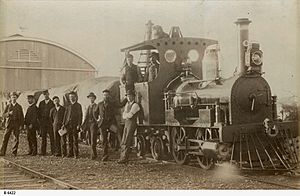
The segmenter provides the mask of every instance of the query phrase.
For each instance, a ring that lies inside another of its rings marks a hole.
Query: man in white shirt
[[[125,119],[125,124],[123,132],[123,135],[121,143],[121,151],[120,158],[118,162],[118,163],[123,164],[128,162],[129,152],[130,154],[130,148],[132,144],[134,133],[137,127],[137,121],[138,113],[140,109],[139,105],[135,102],[134,97],[135,99],[135,92],[132,90],[128,90],[126,93],[127,102],[124,109],[123,116],[124,121]]]

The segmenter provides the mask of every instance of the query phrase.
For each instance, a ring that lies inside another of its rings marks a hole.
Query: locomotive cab
[[[169,36],[145,41],[141,43],[122,49],[121,52],[137,52],[149,54],[153,51],[157,52],[159,57],[159,70],[155,79],[149,82],[145,81],[135,83],[135,90],[137,94],[136,98],[142,109],[142,114],[139,122],[146,125],[153,124],[165,124],[165,112],[164,95],[164,91],[169,83],[181,74],[188,60],[189,60],[189,67],[195,78],[200,79],[202,78],[202,60],[206,47],[217,43],[217,41],[208,39],[184,37],[181,37],[182,35],[179,28],[173,27]],[[124,95],[124,86],[121,86],[121,96]],[[178,33],[174,33],[175,30]]]

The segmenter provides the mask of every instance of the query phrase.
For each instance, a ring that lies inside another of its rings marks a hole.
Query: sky
[[[93,62],[99,72],[99,76],[118,76],[124,56],[119,49],[144,41],[145,25],[149,19],[154,23],[162,26],[165,32],[169,32],[171,26],[180,26],[183,36],[209,38],[218,40],[221,48],[221,61],[222,76],[226,78],[232,75],[234,69],[237,65],[237,29],[234,21],[241,17],[248,17],[252,22],[250,26],[250,40],[259,42],[264,54],[264,63],[263,68],[264,76],[269,82],[274,94],[284,96],[300,94],[297,87],[299,82],[300,64],[299,46],[300,24],[300,1],[295,0],[241,1],[161,1],[25,1],[8,1],[0,0],[0,38],[18,33],[28,37],[47,39],[61,44],[78,52],[88,59]]]

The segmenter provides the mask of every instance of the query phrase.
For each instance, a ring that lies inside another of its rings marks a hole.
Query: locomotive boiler
[[[149,152],[156,159],[168,159],[170,154],[178,164],[185,164],[191,159],[195,158],[203,169],[211,169],[217,161],[229,161],[236,164],[243,169],[284,169],[289,170],[294,168],[298,162],[296,137],[298,136],[298,122],[281,122],[277,119],[276,102],[276,96],[272,96],[271,89],[268,83],[263,77],[262,67],[263,63],[263,53],[260,49],[259,43],[250,42],[248,28],[251,21],[245,17],[235,21],[239,31],[239,70],[232,76],[225,79],[220,76],[220,67],[218,59],[219,49],[218,42],[215,40],[200,38],[183,37],[179,27],[173,27],[168,37],[150,39],[149,34],[147,40],[139,44],[122,49],[123,52],[145,51],[147,55],[152,51],[158,52],[160,65],[157,77],[152,82],[144,81],[135,84],[136,98],[142,109],[136,134],[138,155],[142,156]],[[120,95],[124,94],[124,87],[120,85]],[[151,32],[151,25],[147,32]]]

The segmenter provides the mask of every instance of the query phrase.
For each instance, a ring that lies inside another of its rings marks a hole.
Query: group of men
[[[103,154],[102,161],[108,161],[108,130],[114,127],[121,142],[121,151],[118,163],[128,163],[130,149],[133,139],[135,130],[137,126],[137,118],[140,107],[135,101],[135,91],[129,88],[126,92],[126,98],[120,103],[112,102],[109,90],[103,90],[103,100],[96,104],[96,95],[92,92],[86,97],[91,100],[85,114],[83,124],[82,122],[83,116],[81,104],[78,101],[77,94],[71,91],[68,95],[70,104],[65,107],[60,104],[60,100],[58,96],[54,96],[51,101],[48,90],[43,92],[44,100],[40,102],[37,108],[36,101],[33,95],[27,95],[29,105],[24,118],[22,107],[17,101],[18,95],[14,92],[10,94],[10,102],[5,108],[3,116],[5,119],[5,131],[2,144],[0,151],[0,156],[5,156],[8,143],[11,133],[14,137],[13,142],[12,154],[17,157],[20,130],[24,129],[27,131],[28,149],[28,155],[37,156],[37,133],[40,133],[42,140],[40,154],[42,156],[46,156],[47,138],[49,138],[50,142],[51,155],[60,157],[71,157],[78,158],[79,154],[78,139],[79,132],[86,132],[89,136],[89,141],[91,148],[91,159],[97,159],[97,152],[96,148],[98,133],[100,131],[102,138]],[[125,106],[122,117],[124,118],[124,126],[123,135],[121,136],[118,122],[115,117],[118,108]]]
[[[11,134],[14,136],[12,154],[16,156],[18,148],[20,130],[24,129],[27,130],[27,136],[29,148],[28,155],[37,156],[37,132],[41,136],[42,140],[41,144],[40,155],[45,157],[47,146],[47,138],[49,137],[50,143],[51,155],[61,157],[73,157],[78,158],[79,154],[78,139],[79,132],[86,133],[91,149],[91,159],[97,159],[97,154],[96,145],[99,131],[102,136],[102,140],[103,154],[102,161],[108,161],[108,130],[115,129],[116,134],[121,146],[121,153],[118,163],[124,163],[128,162],[129,153],[137,123],[137,119],[140,108],[139,104],[135,103],[135,98],[134,83],[147,81],[150,82],[156,78],[159,68],[159,58],[158,53],[152,52],[150,56],[150,63],[147,65],[145,74],[143,77],[138,66],[133,63],[133,56],[127,52],[121,78],[121,83],[125,85],[126,97],[121,103],[112,102],[109,90],[103,90],[103,100],[97,104],[96,101],[96,95],[92,92],[86,97],[90,100],[90,104],[87,109],[82,123],[83,116],[81,104],[78,101],[77,94],[71,91],[68,95],[70,104],[65,107],[60,104],[60,100],[58,96],[54,96],[51,100],[48,90],[43,92],[44,100],[40,102],[38,108],[33,94],[27,96],[29,105],[24,118],[22,106],[17,103],[18,94],[14,92],[10,94],[10,102],[5,109],[3,116],[5,120],[5,131],[2,144],[0,151],[0,157],[6,154],[7,145]],[[124,124],[123,134],[121,135],[120,127],[115,117],[117,109],[125,106],[123,114]]]

